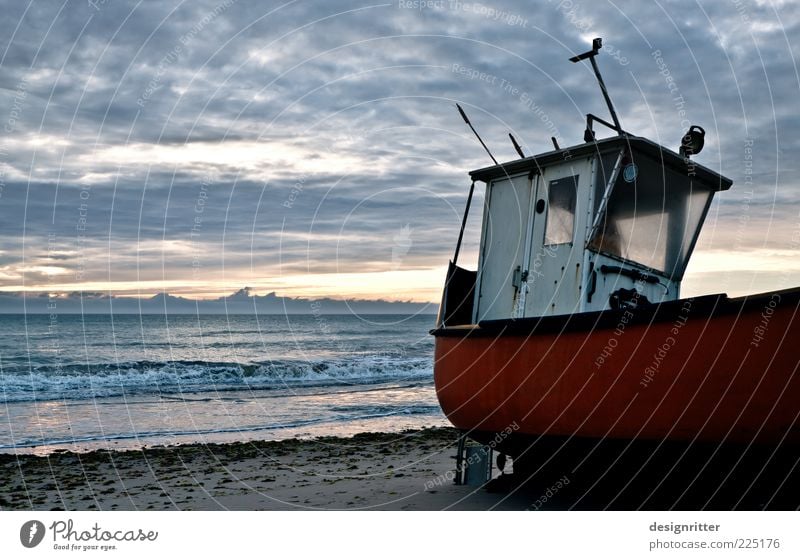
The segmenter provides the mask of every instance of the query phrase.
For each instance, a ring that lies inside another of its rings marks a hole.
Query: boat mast
[[[576,63],[587,58],[589,59],[613,121],[613,126],[589,113],[587,116],[587,127],[584,138],[586,142],[594,141],[594,133],[591,126],[592,120],[596,120],[617,131],[620,136],[624,135],[618,118],[595,58],[602,46],[602,38],[594,38],[592,45],[592,50],[570,58],[571,62]]]

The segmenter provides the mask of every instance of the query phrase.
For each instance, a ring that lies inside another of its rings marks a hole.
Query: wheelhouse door
[[[529,238],[529,230],[528,225],[531,211],[532,189],[532,179],[527,175],[492,181],[487,187],[481,250],[479,286],[476,295],[476,320],[510,318],[519,306]]]
[[[538,227],[533,228],[528,259],[524,316],[537,316],[573,313],[579,311],[582,272],[580,268],[583,254],[583,245],[581,241],[576,242],[576,232],[581,231],[585,220],[584,212],[579,211],[579,194],[587,191],[591,168],[587,160],[547,167],[539,178],[536,200],[533,204]]]

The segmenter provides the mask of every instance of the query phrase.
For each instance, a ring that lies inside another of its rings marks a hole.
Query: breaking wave
[[[4,370],[0,375],[0,402],[14,402],[83,399],[143,394],[173,394],[187,392],[194,393],[239,390],[263,390],[315,386],[360,385],[402,381],[432,381],[432,364],[429,358],[411,358],[364,356],[346,360],[312,361],[287,360],[252,363],[209,362],[199,361],[141,361],[112,364],[44,365],[25,370]]]

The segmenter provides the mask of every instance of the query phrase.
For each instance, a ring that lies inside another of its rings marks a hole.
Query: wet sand
[[[453,484],[458,431],[452,428],[433,427],[396,433],[362,433],[354,436],[165,446],[123,451],[55,452],[45,455],[0,455],[0,509],[39,510],[558,510],[664,510],[797,509],[800,492],[800,450],[793,447],[777,450],[758,448],[721,450],[716,446],[695,446],[688,454],[686,447],[647,442],[631,445],[618,442],[559,449],[538,449],[534,455],[544,466],[529,476],[524,469],[519,475],[496,478],[484,488]]]
[[[292,439],[279,441],[146,448],[138,451],[96,451],[85,453],[58,452],[45,456],[21,455],[0,455],[0,509],[35,510],[351,510],[366,509],[389,510],[485,510],[490,509],[521,510],[531,506],[531,498],[518,494],[491,493],[483,489],[452,484],[457,432],[450,428],[428,428],[400,433],[363,433],[350,438],[326,437],[309,440]]]

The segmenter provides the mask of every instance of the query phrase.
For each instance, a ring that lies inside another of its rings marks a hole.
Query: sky
[[[194,298],[213,298],[248,287],[252,293],[297,297],[365,298],[425,302],[438,302],[447,261],[452,255],[469,186],[467,171],[491,163],[453,106],[459,102],[500,161],[517,158],[507,135],[511,131],[528,154],[548,151],[555,135],[563,146],[581,143],[586,112],[608,115],[589,65],[568,63],[569,57],[589,49],[594,36],[605,40],[598,60],[624,129],[676,149],[688,122],[705,127],[707,145],[696,161],[734,180],[734,188],[716,197],[683,284],[683,295],[724,292],[735,295],[800,285],[800,79],[798,71],[800,4],[787,1],[624,2],[572,0],[513,2],[302,0],[282,2],[240,0],[170,1],[77,0],[3,3],[0,31],[0,292],[91,293],[147,297],[163,292]],[[483,192],[478,187],[461,262],[475,263]]]

